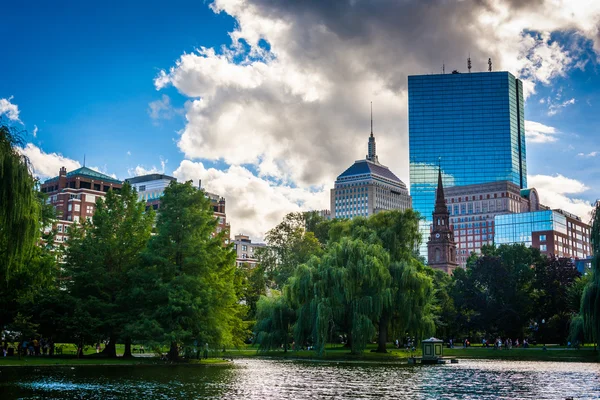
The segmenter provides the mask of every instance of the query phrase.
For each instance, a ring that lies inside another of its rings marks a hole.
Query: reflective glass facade
[[[527,246],[532,246],[532,233],[539,232],[553,231],[567,236],[567,218],[563,215],[555,211],[548,210],[539,211],[516,214],[497,215],[495,218],[495,242],[497,245],[506,244],[523,243]]]
[[[524,117],[524,104],[522,82],[507,72],[484,72],[476,73],[409,76],[409,125],[410,185],[413,207],[424,218],[421,227],[426,242],[435,201],[435,193],[437,182],[438,161],[441,156],[443,184],[447,187],[502,181],[512,182],[522,188],[527,187],[527,180]]]

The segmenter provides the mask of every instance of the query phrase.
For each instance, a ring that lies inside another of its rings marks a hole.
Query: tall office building
[[[428,237],[435,200],[438,160],[442,157],[442,176],[444,186],[450,187],[501,181],[509,181],[521,188],[527,188],[524,116],[524,104],[522,82],[508,72],[484,72],[476,73],[408,76],[409,96],[409,132],[410,186],[414,209],[420,213],[422,218],[421,230],[424,239]],[[426,247],[422,246],[421,255],[427,254]]]
[[[376,153],[376,146],[371,120],[371,132],[368,144],[368,153],[365,159],[355,161],[350,167],[337,177],[334,187],[331,191],[331,218],[351,218],[357,216],[369,216],[380,211],[397,209],[404,210],[411,208],[411,199],[406,186],[389,168],[381,164]]]

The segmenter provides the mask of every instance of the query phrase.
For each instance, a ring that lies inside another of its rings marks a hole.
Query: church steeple
[[[441,170],[441,162],[438,168],[438,183],[436,195],[435,213],[447,213],[448,209],[445,201],[443,185]]]
[[[373,133],[373,120],[372,105],[372,101],[371,103],[371,131],[368,144],[368,155],[367,153],[366,159],[375,163],[379,163],[377,154],[376,153],[376,144],[375,139]]]
[[[436,194],[435,206],[432,217],[432,222],[431,235],[428,242],[428,263],[432,268],[442,270],[450,274],[457,267],[456,254],[456,244],[454,241],[453,231],[450,226],[450,213],[445,200],[441,169],[441,162],[438,171],[438,184]]]

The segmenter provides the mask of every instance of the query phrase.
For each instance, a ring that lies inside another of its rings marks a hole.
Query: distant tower
[[[371,103],[371,133],[369,138],[368,147],[368,153],[366,157],[366,159],[370,161],[378,164],[379,163],[377,154],[376,153],[376,144],[375,139],[373,133],[373,120],[372,105],[372,101]]]
[[[470,55],[469,56],[467,61],[468,67],[468,71],[470,74],[472,66]]]
[[[492,62],[490,57],[488,60],[488,72],[492,72]]]
[[[438,172],[438,184],[436,198],[435,208],[433,212],[433,221],[431,235],[427,244],[428,250],[428,261],[430,268],[442,270],[450,275],[458,265],[456,254],[456,244],[453,237],[453,232],[450,228],[450,214],[447,206],[445,202],[441,171],[441,165]]]

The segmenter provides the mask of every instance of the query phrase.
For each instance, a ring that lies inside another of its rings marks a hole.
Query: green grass
[[[258,352],[256,346],[248,345],[234,349],[228,349],[224,352],[220,351],[211,351],[209,360],[189,360],[187,364],[198,365],[209,365],[227,363],[222,359],[249,358],[268,358],[343,361],[390,362],[407,363],[407,358],[413,355],[420,358],[421,354],[420,348],[413,353],[400,349],[395,349],[392,345],[388,345],[388,354],[377,353],[370,351],[376,348],[376,344],[370,344],[362,354],[351,355],[349,349],[337,344],[328,344],[322,357],[315,352],[306,350],[285,352],[281,349],[264,352]],[[543,351],[540,346],[525,349],[519,348],[514,348],[510,350],[496,350],[479,346],[470,347],[466,349],[459,347],[452,349],[444,348],[444,357],[448,358],[541,361],[562,361],[595,362],[600,361],[599,353],[590,346],[583,347],[578,350],[549,345],[547,351]],[[74,358],[75,346],[68,344],[63,344],[63,356],[47,357],[23,357],[19,360],[17,356],[0,358],[0,366],[24,366],[63,365],[67,366],[82,365],[164,365],[168,363],[156,357],[135,357],[131,359],[116,358],[116,359],[104,358],[95,354],[95,348],[90,347],[85,351],[86,357],[80,359]],[[124,345],[117,345],[117,354],[122,355]]]
[[[299,351],[291,351],[275,350],[264,352],[258,352],[255,346],[246,346],[239,349],[228,349],[222,356],[234,358],[257,357],[300,359],[319,359],[344,361],[401,362],[406,362],[407,358],[412,355],[418,357],[422,355],[420,349],[413,353],[396,349],[388,345],[388,353],[383,354],[371,352],[377,345],[368,345],[366,351],[358,355],[352,355],[347,348],[339,345],[328,345],[323,356],[319,356],[316,352],[303,350]],[[592,347],[584,347],[579,350],[563,348],[556,346],[550,346],[548,351],[542,351],[541,346],[526,349],[496,350],[492,348],[474,347],[449,349],[444,347],[444,357],[451,358],[520,360],[541,361],[565,361],[596,362],[600,361],[599,353],[594,351]]]
[[[162,361],[157,357],[131,358],[124,359],[120,358],[115,359],[96,357],[86,357],[79,359],[71,356],[41,357],[33,357],[29,356],[20,358],[16,357],[8,357],[0,359],[0,367],[23,366],[75,366],[98,365],[137,365],[141,366],[160,365],[172,365],[168,362]],[[221,359],[211,358],[199,360],[191,360],[188,362],[177,363],[183,365],[189,364],[198,365],[206,365],[225,364],[229,361]]]

